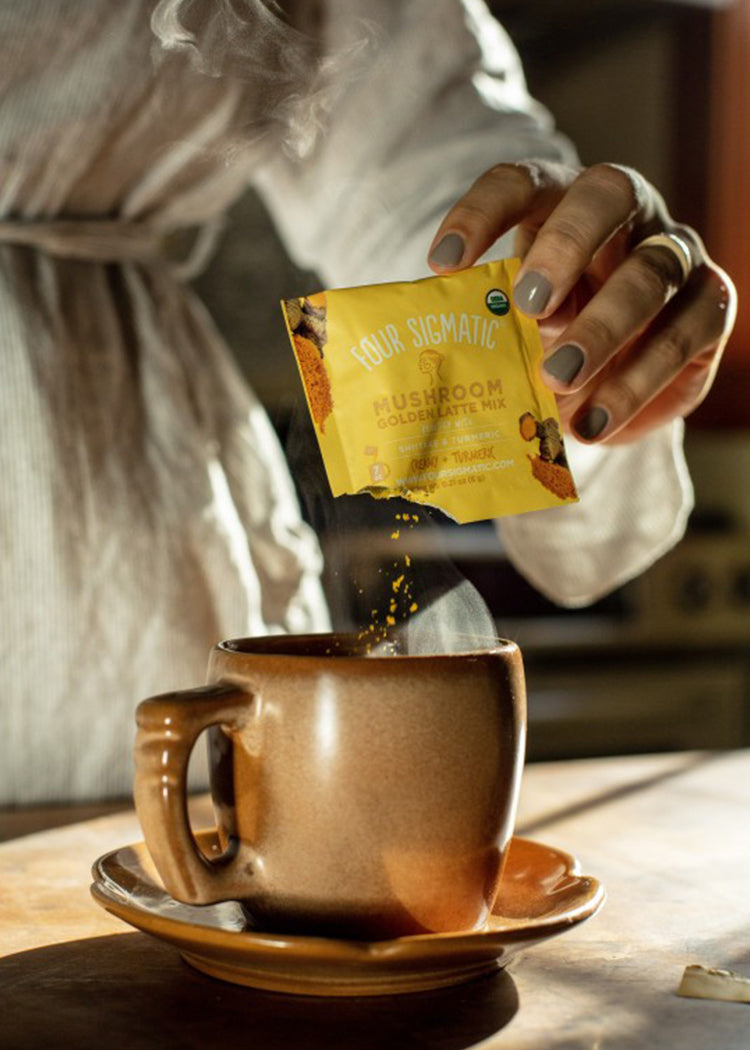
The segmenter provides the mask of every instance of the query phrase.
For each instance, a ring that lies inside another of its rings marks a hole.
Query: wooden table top
[[[404,996],[347,1000],[307,999],[257,991],[220,982],[189,969],[174,948],[133,930],[96,906],[89,896],[89,867],[97,856],[141,837],[133,810],[25,836],[0,845],[1,912],[0,973],[3,997],[0,1046],[15,1050],[200,1048],[253,1046],[254,1050],[302,1050],[343,1046],[350,1050],[486,1047],[519,1050],[746,1050],[750,1043],[750,1008],[741,1004],[681,998],[675,995],[684,967],[693,963],[750,973],[750,757],[747,752],[673,754],[535,764],[526,767],[517,832],[576,854],[584,872],[602,880],[609,896],[602,910],[588,922],[513,959],[509,969],[451,989]],[[199,825],[212,822],[205,798],[194,806]]]

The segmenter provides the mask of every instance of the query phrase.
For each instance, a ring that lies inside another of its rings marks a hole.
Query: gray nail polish
[[[513,296],[515,305],[528,314],[535,315],[541,313],[545,308],[552,294],[552,286],[548,279],[535,271],[531,271],[523,276],[514,289]]]
[[[574,424],[574,428],[581,437],[587,440],[592,440],[599,436],[609,422],[609,414],[606,409],[599,406],[594,406],[578,419]]]
[[[567,384],[573,381],[580,371],[584,363],[585,358],[581,348],[573,344],[565,344],[556,350],[543,364],[543,369],[559,382]]]
[[[429,261],[439,266],[455,266],[460,263],[465,251],[465,244],[463,238],[459,235],[455,233],[449,233],[441,239],[430,254]]]

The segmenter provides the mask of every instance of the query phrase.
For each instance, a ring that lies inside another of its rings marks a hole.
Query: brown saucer
[[[376,942],[360,942],[247,930],[239,906],[233,902],[199,907],[178,903],[161,888],[145,845],[141,842],[104,855],[93,866],[92,896],[102,907],[134,927],[176,946],[185,961],[206,974],[234,983],[272,991],[305,995],[344,996],[394,994],[420,991],[456,984],[503,966],[519,951],[563,932],[593,915],[604,901],[604,891],[596,879],[580,875],[577,861],[568,853],[530,840],[513,838],[498,899],[491,919],[479,930],[467,933],[421,935]],[[195,834],[201,848],[207,856],[220,854],[216,833],[206,831]]]

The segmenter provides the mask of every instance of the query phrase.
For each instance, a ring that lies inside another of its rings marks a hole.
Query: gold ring
[[[685,239],[674,233],[659,233],[646,238],[635,246],[634,251],[650,247],[658,247],[667,249],[679,265],[682,276],[681,285],[686,282],[691,272],[693,265],[693,258],[689,243]]]

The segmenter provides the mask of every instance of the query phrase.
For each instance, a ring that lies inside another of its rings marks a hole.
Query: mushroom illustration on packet
[[[536,323],[512,307],[511,290],[519,260],[500,260],[456,273],[422,280],[337,289],[282,301],[282,308],[333,496],[366,492],[377,498],[401,497],[435,507],[461,523],[561,506],[579,499],[565,453],[555,398],[539,377],[542,348]]]

